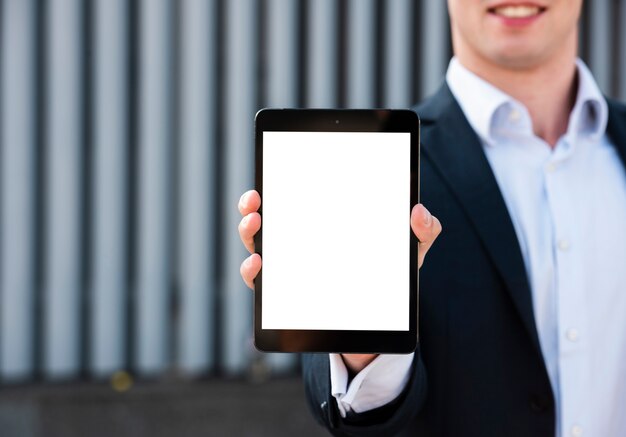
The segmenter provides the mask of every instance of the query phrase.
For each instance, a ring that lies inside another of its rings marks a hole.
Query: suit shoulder
[[[615,115],[619,117],[623,117],[626,118],[626,103],[622,101],[612,98],[607,97],[606,99],[609,108],[609,112],[611,115]]]

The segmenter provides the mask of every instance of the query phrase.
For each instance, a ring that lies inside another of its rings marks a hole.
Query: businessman
[[[411,227],[420,241],[420,337],[417,351],[409,356],[342,355],[306,355],[303,368],[308,400],[317,419],[335,435],[498,436],[626,436],[626,210],[626,107],[603,96],[589,71],[577,57],[577,27],[583,0],[448,0],[454,54],[443,85],[434,96],[414,108],[422,120],[422,200],[438,219],[419,204],[411,213]],[[251,242],[261,223],[258,192],[243,194],[239,207],[244,216],[238,231],[252,255],[241,264],[241,275],[250,287],[262,263]],[[299,213],[306,214],[307,199],[298,199]]]

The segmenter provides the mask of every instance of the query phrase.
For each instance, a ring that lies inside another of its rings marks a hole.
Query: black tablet
[[[398,353],[409,353],[415,349],[418,335],[418,297],[417,240],[409,227],[411,207],[419,202],[419,118],[411,110],[319,110],[265,109],[257,113],[255,123],[256,165],[256,188],[261,195],[261,229],[255,238],[256,250],[262,257],[263,266],[255,282],[254,325],[256,347],[261,351],[284,352]]]

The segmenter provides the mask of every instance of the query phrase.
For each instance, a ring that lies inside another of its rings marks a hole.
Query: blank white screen
[[[262,287],[262,329],[369,330],[394,331],[409,331],[410,229],[410,133],[320,132],[263,132],[263,206],[262,228],[263,248]]]

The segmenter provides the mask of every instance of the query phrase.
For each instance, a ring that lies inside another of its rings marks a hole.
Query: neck
[[[570,113],[575,103],[577,90],[577,78],[575,62],[576,54],[575,45],[569,52],[562,51],[560,56],[556,56],[538,66],[524,69],[515,69],[484,63],[470,57],[458,56],[460,62],[468,69],[525,105],[529,112],[532,121],[534,133],[553,147],[561,136],[567,131]]]

